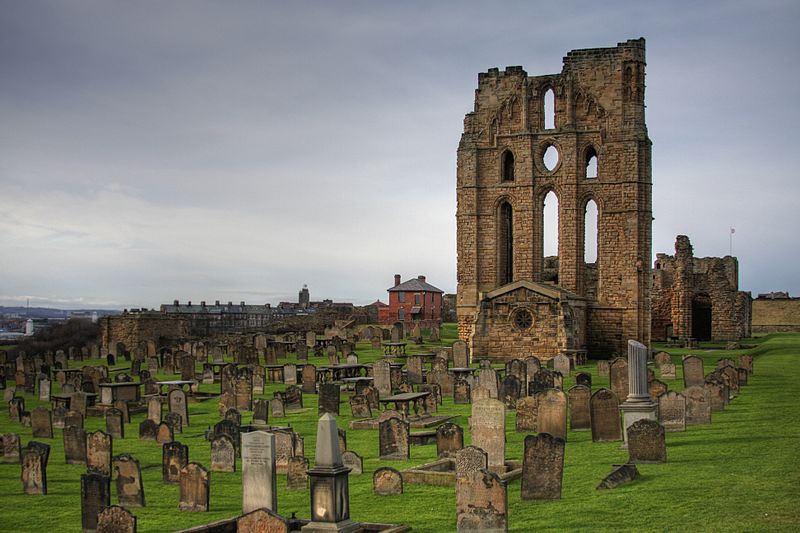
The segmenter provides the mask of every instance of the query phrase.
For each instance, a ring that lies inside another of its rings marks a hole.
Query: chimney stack
[[[401,282],[401,277],[399,274],[395,274],[394,277],[394,285],[395,287],[399,285]]]
[[[423,275],[418,275],[418,280],[424,283],[426,281],[426,277]]]
[[[179,300],[175,299],[177,300],[174,300],[173,305],[176,307],[180,306],[179,305]]]
[[[220,301],[218,300],[215,301],[215,306],[218,306],[216,307],[220,306]]]
[[[245,301],[241,301],[240,304],[241,307],[244,307],[245,305]]]

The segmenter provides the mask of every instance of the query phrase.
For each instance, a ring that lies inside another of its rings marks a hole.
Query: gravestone
[[[84,416],[80,412],[72,410],[68,410],[64,417],[64,427],[72,425],[82,429],[84,426]]]
[[[243,512],[247,513],[260,508],[266,508],[277,512],[275,436],[270,433],[262,431],[255,431],[242,434],[242,474],[243,496]]]
[[[437,455],[439,458],[448,457],[455,457],[458,451],[464,448],[464,440],[463,429],[459,426],[450,422],[445,422],[436,429],[436,435]]]
[[[551,435],[546,432],[541,432],[537,435],[527,435],[524,442],[523,471],[521,485],[521,500],[538,500],[561,499],[565,443],[563,439]]]
[[[660,396],[668,391],[668,386],[663,382],[659,380],[653,380],[648,382],[648,393],[652,401],[657,402],[659,397]]]
[[[609,377],[610,371],[610,361],[603,359],[597,361],[597,368],[598,376],[603,377]]]
[[[317,385],[316,380],[316,367],[310,364],[306,364],[303,368],[302,373],[302,392],[312,394],[316,393],[316,389]]]
[[[25,412],[25,402],[23,397],[16,396],[11,399],[8,403],[9,418],[11,422],[15,422],[19,423],[21,420],[22,413]]]
[[[593,442],[597,442],[618,441],[623,439],[620,417],[619,402],[615,394],[609,389],[601,388],[592,395],[590,401],[590,416],[592,436]]]
[[[350,475],[361,475],[363,472],[363,461],[362,457],[355,452],[350,450],[342,451],[342,461],[345,467],[350,469]]]
[[[363,395],[356,394],[351,397],[350,401],[351,413],[354,418],[372,418],[372,413],[367,398]]]
[[[568,394],[570,429],[574,431],[587,431],[591,430],[590,404],[591,392],[590,387],[583,385],[577,385],[569,389]]]
[[[210,472],[204,468],[201,464],[195,462],[191,462],[181,470],[179,484],[179,508],[182,511],[199,512],[207,512],[209,508]]]
[[[124,508],[116,505],[113,505],[102,510],[98,516],[96,530],[97,533],[136,533],[137,527],[136,517]]]
[[[482,469],[486,469],[488,465],[488,460],[486,452],[479,448],[474,446],[469,446],[457,452],[455,458],[455,470],[456,478],[472,476],[477,473]]]
[[[516,404],[521,394],[521,383],[518,377],[514,375],[508,375],[502,380],[499,392],[499,399],[504,402],[506,408],[512,410],[516,408]]]
[[[63,431],[63,442],[65,454],[65,462],[68,464],[82,464],[86,463],[86,436],[85,431],[81,428],[69,425],[65,427]]]
[[[285,416],[285,408],[283,400],[279,397],[275,397],[269,401],[270,403],[271,416],[274,418],[281,418]]]
[[[457,368],[466,368],[470,366],[470,362],[468,345],[463,340],[459,340],[453,343],[452,348],[454,367]]]
[[[387,420],[384,420],[379,423],[379,455],[381,459],[398,460],[406,460],[410,458],[410,431],[408,423],[397,417],[392,417]]]
[[[686,388],[683,392],[686,402],[686,425],[698,425],[711,423],[711,405],[704,386],[692,386]]]
[[[283,371],[284,379],[284,384],[297,384],[297,368],[295,364],[289,363],[284,365]]]
[[[251,410],[252,400],[252,381],[250,376],[240,375],[234,381],[234,385],[235,407],[240,410]]]
[[[260,424],[264,425],[268,424],[269,418],[269,401],[264,399],[258,399],[253,401],[253,413],[252,420],[253,424]]]
[[[180,472],[188,463],[188,457],[189,451],[188,446],[177,441],[173,441],[162,445],[162,481],[166,483],[178,483],[180,479]]]
[[[117,409],[122,414],[123,422],[128,424],[130,421],[130,417],[129,413],[128,402],[124,400],[115,400],[113,404],[113,408]]]
[[[238,533],[289,533],[290,529],[289,522],[284,518],[268,509],[260,508],[237,518],[235,530]]]
[[[682,359],[684,384],[685,388],[696,386],[702,387],[704,382],[704,372],[702,359],[696,356],[688,355]]]
[[[235,408],[236,404],[236,400],[234,394],[230,392],[224,392],[219,395],[218,401],[218,412],[220,417],[224,417],[224,414],[231,408]]]
[[[144,419],[139,425],[139,438],[142,440],[156,440],[156,436],[158,432],[159,428],[159,424],[157,424],[153,421],[149,419]]]
[[[518,432],[537,432],[538,401],[536,396],[528,396],[518,400],[517,404],[515,426],[515,430]]]
[[[324,383],[319,386],[319,392],[318,413],[320,416],[326,413],[331,413],[335,415],[339,415],[340,399],[340,388],[339,384],[331,383]]]
[[[118,409],[112,407],[106,410],[105,415],[106,431],[113,439],[124,439],[124,428],[123,413]]]
[[[747,370],[745,368],[739,367],[737,369],[739,385],[744,386],[748,384],[748,380],[749,374]]]
[[[381,337],[377,336],[370,338],[371,348],[374,350],[380,350],[382,342],[382,341]]]
[[[497,373],[494,369],[490,368],[481,368],[478,372],[476,387],[481,388],[486,388],[489,392],[490,398],[497,399],[499,395],[498,384],[498,378]]]
[[[682,394],[674,391],[669,391],[658,398],[658,417],[659,421],[667,432],[676,431],[685,431],[686,425],[686,399]]]
[[[753,357],[750,355],[742,355],[738,357],[738,366],[747,369],[748,374],[752,375],[754,373],[753,368]]]
[[[380,360],[373,363],[373,386],[377,391],[381,398],[385,398],[391,395],[392,391],[391,380],[391,368],[389,362],[384,360]]]
[[[195,376],[196,358],[188,354],[184,354],[180,360],[181,376],[181,380],[186,381],[191,381],[195,380]]]
[[[111,436],[100,430],[86,434],[86,458],[87,470],[90,472],[96,472],[107,476],[111,476],[111,459],[113,455],[113,440]]]
[[[295,445],[294,434],[291,429],[277,429],[273,431],[275,438],[276,472],[279,474],[286,474],[288,470],[288,465],[289,459],[295,455]]]
[[[174,432],[172,426],[166,422],[161,422],[157,427],[155,441],[160,444],[163,444],[174,440]]]
[[[580,385],[585,386],[591,389],[592,385],[592,378],[591,374],[584,372],[579,372],[575,378],[576,385]]]
[[[423,384],[423,361],[421,356],[409,356],[407,360],[407,379],[409,384]]]
[[[618,399],[621,402],[625,401],[629,393],[629,378],[628,361],[623,358],[616,358],[611,362],[609,370],[609,387]]]
[[[47,495],[47,478],[46,474],[47,466],[47,460],[49,453],[49,446],[44,444],[32,447],[30,442],[29,445],[21,449],[21,480],[24,494],[33,495]]]
[[[550,389],[560,387],[560,375],[546,368],[540,368],[533,376],[530,380],[528,386],[528,395],[534,395],[535,393],[544,391]]]
[[[51,386],[51,381],[45,378],[39,380],[39,395],[38,397],[40,401],[46,402],[50,402]]]
[[[660,373],[661,379],[668,379],[672,380],[676,379],[676,365],[670,362],[671,363],[665,363],[660,366]]]
[[[125,453],[114,457],[112,461],[114,474],[116,479],[116,487],[118,502],[121,505],[127,507],[145,507],[145,498],[142,481],[141,470],[138,460],[129,454]]]
[[[565,376],[568,376],[570,373],[570,360],[568,356],[562,353],[561,353],[552,358],[553,370],[560,373]]]
[[[508,528],[508,513],[507,490],[506,482],[500,479],[497,474],[483,468],[476,472],[456,478],[456,499],[457,529],[459,533],[473,532],[496,533],[506,532]]]
[[[172,389],[168,395],[168,399],[169,411],[172,413],[176,413],[180,415],[182,419],[182,426],[187,428],[190,424],[186,396],[185,392],[180,389]]]
[[[403,494],[403,481],[401,473],[396,469],[389,467],[381,467],[374,472],[373,477],[373,493],[380,496],[391,496]]]
[[[177,413],[170,413],[164,418],[163,422],[169,426],[172,430],[173,435],[177,433],[183,433],[182,420],[181,416]]]
[[[633,463],[616,466],[610,474],[606,476],[596,488],[597,490],[612,489],[635,480],[640,476],[637,467]]]
[[[627,438],[629,457],[629,463],[635,464],[646,463],[661,463],[666,462],[666,451],[665,432],[664,427],[656,421],[647,419],[640,419],[627,428]]]
[[[211,439],[211,472],[235,472],[236,454],[234,443],[228,435],[221,434],[216,436]]]
[[[464,379],[455,379],[453,386],[453,396],[454,404],[469,404],[471,401],[471,389],[470,385],[468,381]]]
[[[51,415],[50,411],[45,407],[37,407],[31,411],[31,420],[32,436],[35,438],[53,438],[53,429]]]
[[[308,479],[309,461],[307,458],[300,456],[289,457],[287,472],[287,490],[306,490],[308,487]]]
[[[498,400],[489,398],[474,401],[472,405],[472,415],[470,419],[470,427],[472,438],[472,445],[480,448],[487,453],[489,470],[500,472],[505,472],[505,438],[498,438],[498,435],[505,435],[505,405]]]
[[[547,433],[557,438],[566,439],[567,414],[567,398],[564,392],[556,389],[549,389],[536,394],[537,403],[538,407],[537,412],[537,431],[541,433]]]
[[[231,440],[235,448],[237,454],[238,454],[241,441],[241,430],[240,426],[229,420],[222,420],[214,425],[212,436],[227,435]]]
[[[229,408],[225,414],[224,419],[231,421],[237,425],[241,426],[242,418],[241,414],[238,410],[234,408]]]
[[[656,367],[661,368],[665,364],[672,364],[672,360],[670,355],[667,352],[661,351],[655,355],[654,360]]]
[[[86,531],[95,531],[97,527],[98,516],[101,511],[110,505],[110,477],[99,473],[89,473],[81,475],[81,506],[82,528]]]
[[[367,386],[362,389],[361,394],[364,395],[371,409],[376,410],[380,409],[378,392],[373,386]]]
[[[4,463],[19,463],[21,455],[21,446],[20,435],[13,433],[6,433],[2,435],[3,453],[2,457]]]

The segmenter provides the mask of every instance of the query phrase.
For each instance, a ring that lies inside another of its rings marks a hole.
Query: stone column
[[[647,366],[648,352],[647,347],[635,340],[628,340],[628,349],[629,393],[626,400],[620,407],[623,413],[624,442],[622,447],[627,449],[627,433],[628,427],[638,420],[643,419],[657,420],[657,404],[651,400],[648,392],[647,375]]]

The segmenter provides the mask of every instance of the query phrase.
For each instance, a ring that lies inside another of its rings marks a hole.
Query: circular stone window
[[[530,311],[526,309],[518,309],[514,314],[512,320],[514,325],[517,329],[521,331],[525,331],[529,329],[533,324],[533,317]]]
[[[542,161],[546,169],[551,172],[555,169],[559,162],[560,156],[558,150],[555,146],[551,144],[546,149],[543,155]]]

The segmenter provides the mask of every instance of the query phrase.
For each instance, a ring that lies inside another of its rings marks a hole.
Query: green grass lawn
[[[718,358],[748,353],[755,355],[754,374],[739,396],[722,412],[714,412],[712,426],[690,426],[685,433],[667,433],[667,464],[638,466],[642,477],[634,483],[609,491],[595,491],[596,484],[611,470],[611,465],[626,462],[627,454],[615,443],[592,443],[589,432],[569,432],[566,450],[563,496],[561,501],[521,502],[519,480],[508,485],[510,531],[585,529],[599,530],[742,531],[798,530],[800,519],[800,417],[794,385],[800,380],[800,334],[775,334],[751,341],[756,347],[747,351],[703,350],[691,352],[702,357],[709,372]],[[347,430],[348,447],[364,457],[364,475],[350,477],[351,513],[353,520],[410,524],[416,532],[455,531],[455,498],[453,488],[406,485],[403,496],[381,498],[372,494],[372,471],[385,464],[400,470],[435,459],[435,445],[411,447],[411,461],[382,461],[377,458],[378,436],[375,430]],[[178,512],[178,486],[161,484],[161,445],[138,441],[138,425],[146,415],[139,414],[126,427],[126,439],[114,441],[114,453],[131,453],[142,465],[146,507],[133,509],[141,532],[172,531],[239,514],[241,507],[241,473],[211,473],[210,513]],[[81,465],[65,465],[61,430],[55,429],[54,439],[36,439],[51,445],[47,496],[22,495],[19,464],[0,464],[0,531],[80,531],[80,475],[86,469]],[[189,445],[189,459],[210,467],[210,447],[202,433],[218,419],[216,400],[190,404],[191,425],[175,438]],[[313,466],[317,412],[317,396],[304,395],[305,409],[270,423],[291,426],[305,437],[305,451]],[[278,512],[309,517],[309,491],[286,491],[286,476],[278,476]],[[524,434],[514,432],[514,412],[507,413],[507,458],[521,459]],[[464,427],[468,445],[467,420],[471,407],[453,404],[447,397],[439,413],[456,415],[454,422]],[[9,421],[7,410],[0,414],[0,433],[20,432],[23,445],[32,439],[30,429]],[[686,350],[669,349],[678,368],[677,380],[667,380],[670,389],[683,389],[680,357]],[[371,362],[382,355],[361,342],[356,349],[361,361]],[[346,398],[342,403],[338,426],[345,429],[352,418]],[[597,375],[593,362],[580,370],[592,372],[594,390],[609,383]],[[455,326],[443,327],[443,345],[455,341]],[[86,429],[105,429],[100,417],[87,419]],[[262,397],[268,398],[280,387],[270,383]],[[28,411],[40,403],[24,394]],[[219,384],[202,386],[202,390],[219,391]],[[252,413],[243,413],[243,423],[249,423]],[[325,364],[326,360],[311,358],[315,365]],[[574,378],[567,378],[565,388],[574,385]],[[116,503],[116,492],[112,481],[112,503]]]

